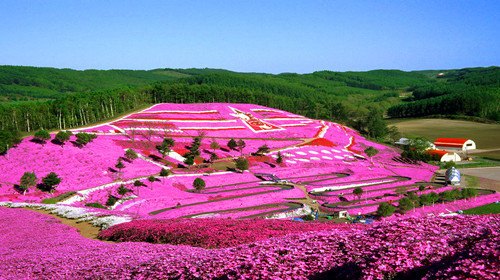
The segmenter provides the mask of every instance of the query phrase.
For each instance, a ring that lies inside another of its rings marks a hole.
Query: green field
[[[489,204],[473,208],[465,210],[464,209],[464,214],[499,214],[500,212],[500,203],[492,203],[490,204]]]
[[[474,140],[477,146],[477,149],[484,150],[500,149],[500,124],[489,124],[467,121],[443,119],[411,119],[407,120],[403,119],[395,119],[393,120],[389,120],[389,124],[397,127],[403,136],[421,136],[427,138],[432,141],[439,137],[454,138],[466,138]],[[496,159],[500,159],[500,150],[496,151],[491,151],[483,153],[479,153],[476,155],[492,157]]]

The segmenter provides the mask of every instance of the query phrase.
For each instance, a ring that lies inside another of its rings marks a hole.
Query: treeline
[[[139,107],[151,101],[150,97],[141,91],[134,89],[122,89],[91,93],[67,94],[54,100],[0,103],[0,130],[9,131],[19,131],[30,132],[42,129],[66,129],[78,126],[83,126],[101,121],[115,116],[122,113]]]
[[[408,102],[393,106],[388,109],[388,115],[391,117],[419,117],[433,115],[460,115],[476,117],[497,121],[500,121],[500,67],[490,67],[488,68],[480,68],[464,69],[451,71],[445,74],[438,83],[413,88],[413,97]]]
[[[0,66],[0,101],[23,101],[41,99],[54,99],[61,95],[61,93],[69,93],[88,92],[121,88],[127,86],[141,86],[160,81],[171,81],[188,75],[173,71],[159,70],[152,70],[148,71],[140,70],[87,70],[81,71],[69,69],[64,69],[18,66]]]

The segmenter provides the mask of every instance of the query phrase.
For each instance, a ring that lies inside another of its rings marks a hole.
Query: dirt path
[[[20,208],[28,211],[32,211],[40,213],[54,218],[61,222],[61,223],[69,226],[76,229],[82,236],[91,239],[101,240],[97,238],[97,237],[100,231],[100,228],[93,225],[87,222],[77,222],[76,220],[63,218],[49,212],[50,211],[40,209],[28,208]]]

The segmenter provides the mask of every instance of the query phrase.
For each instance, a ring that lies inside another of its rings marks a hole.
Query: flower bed
[[[373,227],[361,228],[334,228],[321,231],[298,233],[266,239],[230,248],[209,250],[196,247],[127,242],[112,244],[88,239],[79,235],[76,230],[42,214],[19,209],[0,208],[0,222],[10,226],[0,228],[0,243],[2,247],[0,258],[0,279],[24,279],[29,278],[46,279],[55,278],[76,279],[171,278],[202,279],[225,278],[229,279],[270,278],[283,278],[304,279],[318,277],[334,279],[339,277],[370,279],[393,278],[438,278],[449,279],[454,276],[458,279],[496,279],[500,277],[498,254],[500,215],[418,218],[414,218],[382,223]],[[225,234],[220,231],[212,231],[208,235]],[[254,230],[256,235],[262,231]],[[197,231],[191,228],[186,230]]]
[[[274,237],[295,233],[333,229],[351,229],[351,225],[341,224],[312,222],[306,223],[278,220],[267,220],[261,219],[243,220],[221,219],[170,219],[168,220],[138,220],[114,226],[100,233],[99,237],[105,240],[125,242],[145,242],[171,244],[175,245],[180,244],[206,248],[225,248],[267,239]]]

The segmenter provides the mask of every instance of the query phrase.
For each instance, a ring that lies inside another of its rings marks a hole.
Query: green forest
[[[364,72],[342,72],[322,71],[306,74],[284,73],[280,74],[242,73],[216,69],[156,69],[147,71],[137,70],[79,70],[14,66],[0,66],[0,131],[32,132],[41,129],[64,129],[96,123],[145,106],[152,103],[163,102],[189,103],[208,102],[256,103],[289,111],[314,118],[330,120],[350,125],[371,137],[377,138],[382,134],[377,127],[381,127],[382,117],[417,117],[433,115],[463,115],[499,121],[500,87],[500,67],[462,69],[456,70],[406,72],[397,70],[376,70]]]

